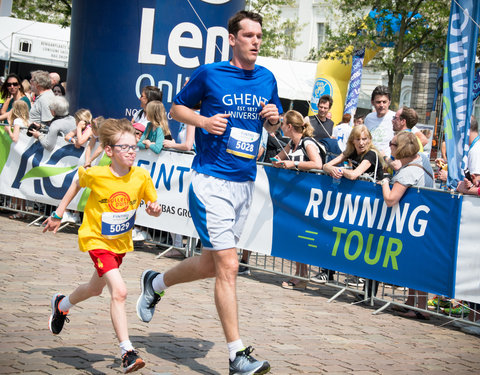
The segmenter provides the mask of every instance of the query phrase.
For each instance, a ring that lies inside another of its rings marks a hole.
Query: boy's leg
[[[68,311],[72,306],[93,296],[100,295],[105,285],[105,280],[99,277],[96,271],[95,271],[91,279],[87,284],[83,284],[77,287],[72,294],[67,297],[59,293],[55,294],[52,299],[52,313],[49,319],[49,328],[52,333],[57,335],[62,331],[65,321],[69,322],[67,318]]]
[[[94,271],[93,275],[88,283],[78,286],[69,296],[71,304],[75,305],[87,299],[92,297],[101,295],[102,291],[106,284],[106,281],[104,277],[99,277],[97,271]]]
[[[125,303],[127,295],[127,291],[125,283],[118,268],[109,271],[103,275],[110,292],[111,298],[110,310],[113,327],[120,343],[128,339],[129,341],[127,320],[125,308]]]

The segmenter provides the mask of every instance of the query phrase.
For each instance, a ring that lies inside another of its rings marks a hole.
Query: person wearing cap
[[[137,143],[139,142],[145,130],[145,125],[137,122],[133,124],[133,126],[135,130],[135,136]]]

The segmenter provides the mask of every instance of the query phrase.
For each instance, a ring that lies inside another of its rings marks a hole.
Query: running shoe
[[[443,310],[444,313],[448,315],[452,315],[461,316],[463,315],[467,317],[470,311],[469,307],[462,301],[457,302],[459,303],[452,302],[450,307],[445,307]]]
[[[348,286],[355,287],[363,287],[364,285],[364,279],[356,276],[352,276],[354,277],[349,277],[344,280],[344,284]]]
[[[229,361],[229,375],[242,375],[261,374],[265,374],[270,371],[270,364],[266,361],[259,361],[249,355],[253,352],[253,348],[250,346],[237,352],[234,361]]]
[[[154,291],[152,284],[153,279],[160,273],[150,270],[146,270],[142,273],[141,280],[141,286],[142,292],[137,301],[136,309],[137,311],[137,317],[144,322],[150,322],[153,317],[154,312],[156,304],[160,301],[162,296],[164,295],[164,291],[158,293]]]
[[[442,310],[445,308],[450,307],[450,299],[449,299],[442,297],[439,300],[439,296],[435,296],[435,297],[427,301],[427,308],[430,310],[436,310],[438,309]]]
[[[310,281],[321,284],[324,284],[328,282],[326,281],[329,281],[328,273],[322,271],[318,273],[310,278]]]
[[[49,319],[49,329],[53,334],[58,335],[62,330],[65,322],[65,320],[68,324],[69,320],[67,317],[68,311],[64,312],[59,309],[58,306],[60,302],[65,296],[61,294],[57,293],[52,298],[51,303],[52,313]]]
[[[145,366],[145,362],[138,356],[138,352],[134,350],[133,350],[126,352],[122,357],[122,362],[123,372],[126,373],[130,373],[138,370],[144,367]]]
[[[250,269],[249,267],[241,265],[239,265],[238,271],[238,275],[249,275],[251,274]]]

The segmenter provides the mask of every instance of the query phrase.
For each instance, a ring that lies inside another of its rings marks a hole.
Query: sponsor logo
[[[110,197],[108,201],[108,205],[111,211],[114,212],[123,212],[129,209],[130,199],[127,193],[123,192],[116,192]]]
[[[333,91],[331,83],[326,79],[322,78],[317,78],[315,82],[312,95],[311,104],[312,109],[316,114],[318,111],[318,102],[320,97],[324,95],[328,95],[332,96]]]

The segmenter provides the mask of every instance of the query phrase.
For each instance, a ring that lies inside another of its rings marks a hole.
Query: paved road
[[[410,320],[395,316],[390,311],[374,316],[371,308],[352,304],[352,297],[344,296],[331,303],[326,302],[337,290],[326,287],[312,285],[304,292],[285,290],[279,287],[282,277],[255,271],[252,276],[239,278],[240,323],[244,343],[256,347],[255,356],[270,360],[273,374],[465,374],[480,374],[480,337],[467,335],[457,329],[442,325],[447,321],[436,317],[427,322]],[[75,233],[42,234],[39,227],[27,227],[25,222],[11,221],[2,213],[0,217],[1,236],[0,289],[0,374],[120,374],[119,351],[110,321],[108,292],[97,298],[89,300],[71,310],[70,321],[60,336],[53,336],[48,329],[51,296],[56,292],[70,293],[76,285],[89,279],[94,270],[90,258],[78,250]],[[128,287],[127,312],[131,339],[148,365],[139,374],[228,374],[226,347],[213,302],[213,280],[208,280],[172,287],[158,306],[154,319],[148,325],[139,321],[135,312],[135,303],[139,293],[139,277],[144,268],[167,269],[179,260],[155,259],[156,248],[145,248],[127,255],[121,270]]]

